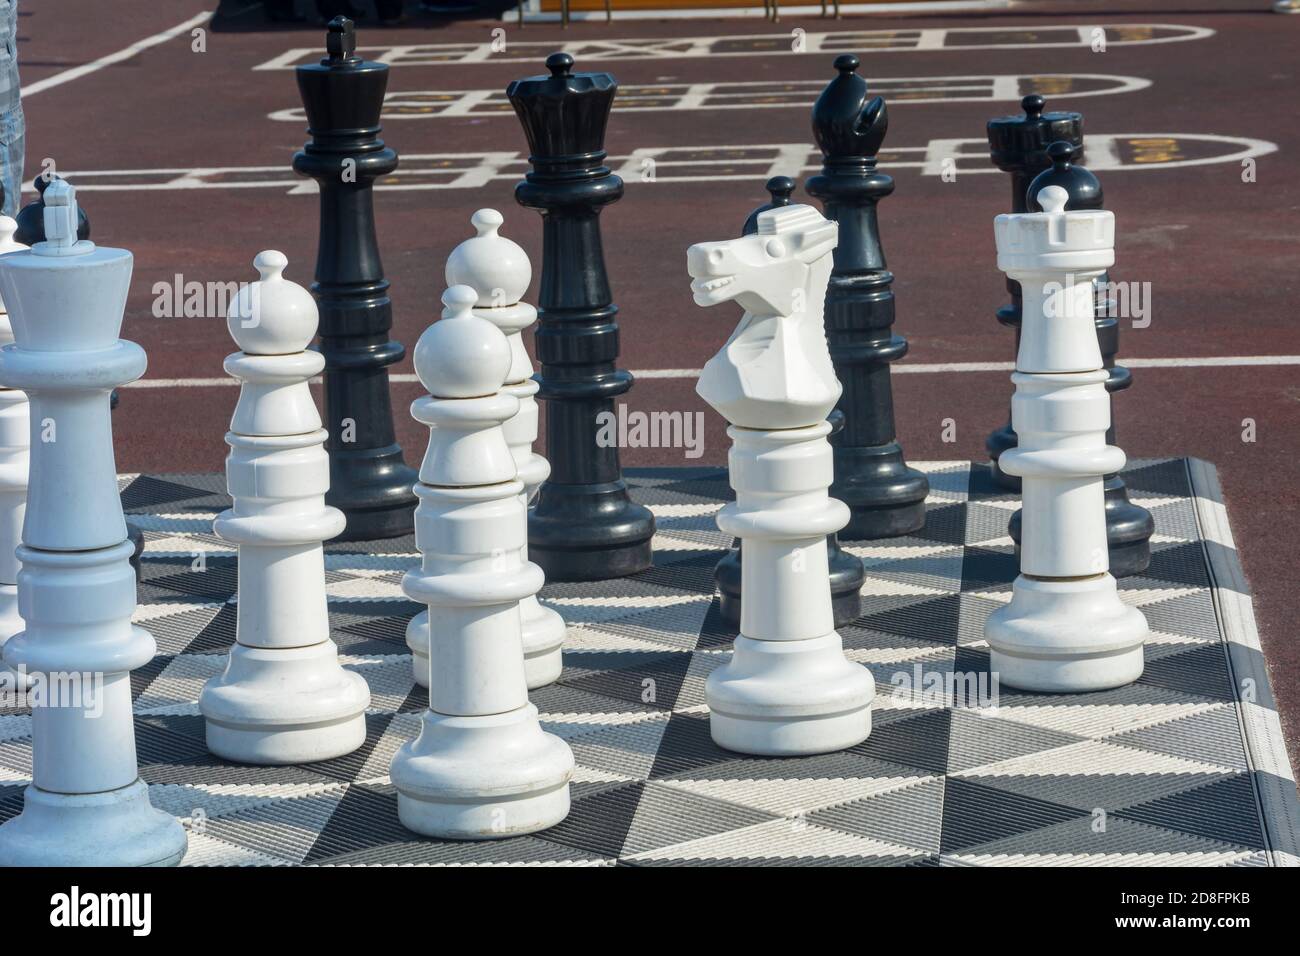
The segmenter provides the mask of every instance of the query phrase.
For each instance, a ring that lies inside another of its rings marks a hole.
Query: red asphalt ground
[[[1061,24],[1172,24],[1212,28],[1212,37],[1175,43],[1071,49],[861,51],[866,78],[1097,72],[1145,78],[1149,88],[1113,95],[1049,96],[1049,105],[1084,112],[1088,134],[1212,134],[1268,140],[1279,149],[1258,159],[1256,183],[1243,183],[1240,162],[1103,172],[1106,200],[1119,221],[1116,278],[1152,283],[1150,327],[1123,327],[1121,359],[1300,354],[1293,302],[1300,287],[1300,123],[1296,123],[1300,19],[1268,13],[1269,0],[1147,0],[1141,3],[1026,3],[1002,11],[920,16],[873,15],[836,21],[787,13],[777,26],[758,19],[577,22],[569,28],[480,20],[450,25],[415,15],[399,28],[359,24],[361,45],[490,41],[492,28],[504,25],[508,42],[756,34],[962,27],[1049,27]],[[26,97],[28,182],[49,156],[62,172],[248,165],[288,168],[306,124],[269,119],[268,113],[300,106],[292,70],[252,71],[290,48],[322,48],[321,27],[268,28],[255,16],[207,34],[207,52],[192,52],[189,32],[126,60]],[[1199,456],[1218,466],[1255,606],[1293,763],[1300,757],[1300,602],[1293,583],[1300,488],[1300,367],[1137,368],[1134,387],[1114,402],[1119,441],[1130,457]],[[290,277],[307,285],[312,277],[318,219],[316,196],[280,188],[151,189],[81,192],[97,242],[131,248],[137,267],[124,333],[147,348],[150,378],[222,378],[221,358],[233,350],[222,317],[159,319],[151,315],[154,282],[253,280],[252,257],[266,247],[287,253]],[[898,189],[881,206],[882,237],[896,282],[898,330],[912,341],[904,363],[1007,362],[1013,358],[1012,336],[993,319],[1006,293],[996,264],[991,219],[1009,207],[1009,184],[1004,174],[957,175],[955,182],[889,165]],[[622,364],[631,369],[698,369],[734,326],[736,310],[702,311],[691,302],[684,253],[689,243],[732,236],[763,195],[761,163],[722,182],[629,182],[625,198],[602,215],[608,264],[622,323]],[[395,337],[410,347],[436,313],[446,255],[467,234],[472,210],[493,205],[507,216],[504,230],[540,262],[539,217],[514,204],[510,179],[475,188],[378,192],[379,236],[395,308]],[[21,3],[19,59],[24,87],[119,50],[213,8],[216,0],[102,4],[91,0]],[[122,471],[219,471],[236,390],[225,386],[125,389],[114,422]],[[984,459],[983,437],[1005,418],[1010,388],[1005,371],[894,375],[899,432],[909,459]],[[612,155],[642,147],[810,143],[809,117],[814,91],[800,107],[613,113],[607,138]],[[605,60],[587,67],[613,71],[622,84],[830,80],[833,54]],[[489,150],[528,153],[517,120],[509,114],[386,120],[385,140],[401,154]],[[986,119],[1019,111],[1012,99],[999,102],[911,103],[894,99],[887,146],[921,146],[934,139],[983,139]],[[727,445],[721,420],[694,395],[692,380],[641,378],[627,398],[631,409],[706,411],[704,458],[686,462],[680,449],[628,449],[624,464],[723,464]],[[393,67],[389,91],[503,89],[511,79],[543,71],[539,61]],[[399,436],[412,463],[427,440],[405,411],[419,384],[393,384]],[[940,440],[946,418],[956,421],[956,443]],[[1256,421],[1257,442],[1241,441],[1246,418]],[[392,371],[410,374],[410,357]]]

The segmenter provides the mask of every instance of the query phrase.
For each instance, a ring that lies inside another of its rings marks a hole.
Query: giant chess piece
[[[529,141],[532,170],[515,190],[519,204],[539,210],[543,218],[543,255],[536,350],[541,365],[539,398],[547,404],[546,455],[553,472],[540,488],[529,522],[530,555],[553,581],[597,580],[634,574],[650,566],[654,519],[650,510],[631,501],[621,473],[618,446],[598,440],[601,420],[614,414],[614,400],[632,388],[632,374],[616,367],[619,347],[618,326],[603,255],[599,217],[602,207],[621,198],[624,183],[605,166],[604,134],[617,83],[608,73],[572,73],[573,57],[557,52],[545,61],[550,74],[512,81],[507,92]]]
[[[316,64],[297,66],[297,79],[313,139],[293,158],[293,169],[319,183],[321,217],[315,281],[311,288],[319,303],[321,352],[325,358],[324,386],[330,472],[329,504],[343,511],[347,524],[339,541],[394,537],[411,532],[413,525],[415,471],[405,464],[394,432],[387,366],[402,360],[404,347],[389,338],[393,312],[376,239],[373,203],[373,181],[396,170],[398,156],[379,139],[380,117],[388,76],[388,65],[365,61],[355,54],[356,41],[352,21],[338,16],[329,23],[328,56]]]
[[[1129,501],[1125,480],[1118,474],[1105,475],[1106,520],[1110,573],[1117,578],[1145,571],[1150,563],[1150,539],[1154,531],[1154,518],[1148,510]],[[1030,184],[1026,197],[1034,197],[1048,185],[1056,185],[1066,190],[1068,197],[1066,211],[1103,208],[1102,187],[1096,176],[1084,167],[1071,163],[1076,151],[1069,142],[1059,141],[1048,148],[1053,166],[1038,175]],[[1130,387],[1133,379],[1129,370],[1116,364],[1119,342],[1119,320],[1114,302],[1109,297],[1110,277],[1107,271],[1096,279],[1095,322],[1103,363],[1108,372],[1106,390],[1113,395]],[[1022,513],[1019,509],[1011,518],[1009,531],[1018,548],[1020,541]],[[1111,445],[1116,443],[1114,414],[1105,440]],[[1042,211],[1034,201],[1028,201],[1028,211]]]
[[[241,350],[227,357],[223,368],[242,385],[228,434],[227,483],[233,505],[212,523],[216,536],[238,546],[238,594],[236,639],[223,674],[207,682],[199,701],[210,751],[230,761],[259,764],[311,763],[351,753],[365,741],[369,690],[362,676],[342,668],[329,633],[322,543],[343,531],[344,515],[325,504],[330,469],[323,447],[326,435],[307,383],[325,367],[321,353],[306,350],[317,330],[317,304],[302,286],[282,278],[288,260],[278,251],[263,251],[253,260],[261,279],[242,288],[228,310],[228,330]]]
[[[696,392],[730,422],[729,474],[737,498],[717,514],[719,529],[742,539],[744,556],[740,631],[730,661],[710,673],[705,688],[713,740],[723,748],[757,755],[795,755],[835,751],[863,741],[870,733],[874,681],[868,669],[847,660],[833,623],[826,536],[844,526],[850,515],[846,505],[827,496],[834,469],[827,418],[842,392],[827,349],[822,312],[837,227],[805,204],[760,212],[757,233],[734,240],[695,244],[687,252],[695,303],[706,307],[735,299],[746,312],[721,351],[705,364]]]
[[[567,815],[574,758],[567,744],[542,730],[536,707],[528,701],[518,603],[539,590],[544,579],[540,568],[522,558],[528,534],[522,483],[503,426],[519,412],[519,398],[502,389],[511,368],[511,348],[503,332],[473,312],[480,295],[469,286],[454,286],[443,295],[444,315],[421,336],[414,353],[415,368],[430,395],[413,402],[412,415],[431,429],[417,487],[416,540],[423,564],[403,577],[403,592],[428,607],[432,631],[429,703],[418,738],[401,746],[390,767],[401,823],[418,833],[446,838],[487,839],[534,832],[556,824]]]
[[[1143,643],[1149,629],[1141,612],[1122,603],[1108,565],[1103,475],[1119,472],[1125,461],[1123,451],[1105,442],[1110,423],[1110,401],[1094,321],[1095,305],[1093,280],[1114,263],[1114,214],[1104,210],[1065,212],[1068,195],[1060,186],[1046,186],[1036,197],[1045,212],[999,215],[995,221],[999,268],[1021,284],[1024,308],[1011,413],[1019,444],[1001,454],[1002,469],[1022,479],[1023,531],[1019,575],[1014,582],[1011,602],[990,614],[984,632],[991,650],[990,667],[1007,686],[1046,692],[1082,692],[1116,687],[1134,681],[1143,671]]]
[[[865,580],[865,569],[858,558],[842,549],[836,533],[827,534],[828,562],[834,624],[837,628],[854,622],[861,614],[860,590]],[[738,628],[740,622],[742,583],[742,548],[738,539],[715,567],[714,577],[720,594],[719,608],[722,619],[732,628]],[[765,187],[770,195],[770,201],[754,209],[744,223],[741,235],[751,235],[758,231],[758,216],[766,210],[788,206],[796,184],[790,177],[778,176],[768,180]],[[844,427],[844,414],[836,408],[828,418],[832,426],[831,439]]]
[[[29,467],[29,404],[26,394],[20,389],[7,387],[0,378],[0,673],[8,672],[2,658],[3,644],[25,627],[18,609],[17,575],[20,567],[15,551],[22,541],[22,529],[26,505]],[[15,241],[16,222],[11,217],[0,215],[0,255],[25,249],[26,245]],[[0,300],[0,347],[14,342],[10,319],[4,303]],[[28,683],[26,674],[14,674],[15,681],[25,688]]]
[[[877,155],[889,126],[884,99],[868,95],[867,82],[857,75],[858,57],[844,53],[833,62],[838,75],[819,96],[813,111],[813,132],[825,159],[821,173],[806,181],[807,192],[822,202],[826,217],[839,223],[839,238],[825,304],[826,332],[831,358],[844,391],[837,406],[844,414],[844,429],[833,442],[835,471],[831,495],[849,506],[851,517],[841,536],[851,539],[874,539],[911,534],[923,528],[929,484],[925,475],[907,465],[895,429],[890,363],[906,355],[907,339],[893,333],[894,315],[893,274],[888,270],[879,235],[877,203],[894,191],[893,179],[877,170]]]
[[[132,253],[76,240],[77,207],[73,187],[61,181],[50,185],[45,194],[45,240],[31,249],[0,257],[0,297],[9,306],[15,342],[0,351],[0,381],[27,392],[31,408],[31,471],[18,578],[19,609],[27,628],[3,645],[6,665],[27,673],[40,700],[32,709],[33,769],[22,812],[0,828],[0,863],[16,866],[124,866],[176,864],[184,856],[187,840],[179,821],[151,806],[147,786],[138,776],[133,720],[130,671],[148,663],[157,651],[152,635],[131,623],[136,606],[135,577],[116,478],[109,403],[110,389],[141,377],[147,360],[139,345],[118,339],[132,271]]]
[[[1052,165],[1047,150],[1055,141],[1066,141],[1078,149],[1081,162],[1083,143],[1083,116],[1076,112],[1044,112],[1046,99],[1037,93],[1022,98],[1022,115],[996,118],[988,121],[986,128],[991,160],[999,169],[1010,174],[1012,195],[1011,213],[1018,214],[1026,212],[1026,194],[1031,179]],[[1018,477],[1006,473],[998,466],[1001,453],[1017,444],[1016,434],[1008,416],[1008,423],[988,435],[985,445],[991,461],[992,478],[1002,487],[1018,491],[1021,485]],[[1011,301],[997,310],[997,318],[1000,323],[1015,330],[1016,349],[1019,350],[1022,306],[1022,294],[1018,283],[1008,278],[1006,284]]]
[[[536,309],[521,300],[531,281],[531,265],[524,249],[497,232],[504,220],[498,210],[480,209],[471,218],[478,235],[459,244],[446,263],[447,286],[466,285],[479,294],[474,314],[491,322],[506,335],[511,351],[511,365],[503,392],[519,399],[519,412],[502,426],[524,486],[522,501],[526,509],[531,498],[551,470],[548,461],[531,450],[538,433],[537,382],[532,379],[533,367],[520,333],[536,321]],[[567,630],[564,620],[554,609],[544,607],[532,593],[520,601],[527,687],[532,690],[554,682],[562,671],[562,645]],[[406,641],[411,650],[415,681],[429,687],[429,636],[427,611],[418,613],[407,626]],[[528,561],[527,545],[520,560]]]

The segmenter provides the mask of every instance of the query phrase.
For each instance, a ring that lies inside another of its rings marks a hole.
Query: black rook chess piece
[[[545,60],[550,76],[534,76],[512,82],[506,91],[527,136],[532,169],[516,187],[515,198],[523,206],[539,210],[543,221],[543,261],[538,299],[539,319],[535,338],[541,399],[546,407],[546,445],[552,473],[540,488],[529,521],[529,554],[551,580],[597,580],[634,574],[650,566],[654,518],[648,509],[631,501],[622,477],[617,444],[598,440],[602,423],[614,414],[614,400],[632,387],[632,374],[616,367],[619,348],[618,326],[603,255],[599,216],[602,207],[621,198],[624,183],[605,166],[604,134],[617,83],[608,73],[572,73],[573,57],[557,52]]]
[[[995,118],[987,122],[987,135],[992,163],[1012,177],[1012,213],[1026,213],[1025,196],[1029,183],[1037,174],[1052,165],[1046,149],[1054,142],[1065,141],[1077,149],[1082,160],[1083,136],[1083,116],[1076,112],[1044,112],[1045,98],[1038,94],[1029,94],[1021,100],[1023,115]],[[1008,413],[1007,423],[990,434],[986,440],[994,480],[1003,487],[1019,491],[1020,477],[1004,474],[997,464],[1002,452],[1018,444]],[[1020,283],[1008,278],[1006,282],[1011,302],[998,309],[998,322],[1015,330],[1017,352],[1019,346],[1022,306]]]
[[[1118,577],[1140,573],[1148,567],[1150,560],[1150,539],[1154,531],[1154,519],[1148,510],[1130,501],[1124,481],[1119,474],[1109,474],[1104,480],[1110,574]],[[1068,141],[1057,141],[1047,149],[1052,165],[1032,180],[1026,191],[1025,204],[1028,212],[1042,211],[1036,200],[1038,192],[1050,185],[1062,186],[1068,195],[1066,210],[1103,209],[1103,192],[1100,182],[1092,172],[1072,162],[1080,150]],[[1113,395],[1132,385],[1131,371],[1115,363],[1119,345],[1119,321],[1115,304],[1109,297],[1110,277],[1106,272],[1096,280],[1095,322],[1100,350],[1108,373],[1106,390]],[[1009,533],[1019,548],[1021,511],[1016,511],[1010,520]],[[1116,445],[1114,414],[1106,436],[1108,445]]]
[[[836,532],[827,535],[829,573],[834,624],[838,627],[848,624],[860,617],[860,592],[865,579],[865,570],[860,560],[842,549]],[[733,628],[739,628],[742,587],[742,545],[738,538],[714,569],[720,596],[720,610],[723,620]],[[743,225],[742,236],[758,232],[757,216],[766,210],[789,205],[796,184],[790,177],[778,176],[768,180],[765,187],[770,195],[770,201],[756,208]],[[836,408],[828,418],[832,426],[831,441],[844,427],[844,413]]]
[[[896,435],[889,365],[907,353],[907,339],[893,333],[894,313],[893,274],[888,270],[879,235],[876,204],[895,189],[892,178],[876,169],[877,155],[888,128],[887,111],[882,97],[868,97],[867,82],[857,75],[858,57],[844,53],[833,62],[839,74],[820,95],[813,109],[812,128],[825,160],[820,174],[806,181],[806,191],[822,202],[826,217],[839,223],[839,233],[825,305],[826,332],[831,357],[843,390],[838,406],[845,416],[844,430],[833,440],[835,477],[829,493],[849,506],[852,518],[841,534],[848,539],[884,538],[910,534],[924,527],[928,479],[907,465]]]
[[[321,217],[315,279],[311,289],[319,304],[319,349],[325,358],[324,385],[331,485],[325,500],[345,513],[348,525],[338,540],[360,540],[398,536],[412,531],[417,473],[406,465],[394,433],[387,367],[403,358],[404,346],[390,339],[391,305],[376,238],[373,203],[373,181],[396,170],[398,155],[379,139],[380,119],[389,67],[357,57],[353,22],[337,16],[328,25],[327,56],[317,64],[297,66],[297,79],[312,138],[293,158],[293,169],[319,182]]]

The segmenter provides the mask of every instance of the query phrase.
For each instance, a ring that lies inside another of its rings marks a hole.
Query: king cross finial
[[[328,25],[327,42],[328,64],[342,64],[356,59],[355,51],[356,47],[355,25],[351,19],[340,15],[332,19]]]

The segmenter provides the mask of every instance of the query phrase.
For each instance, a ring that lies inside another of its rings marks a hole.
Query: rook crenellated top
[[[1115,221],[1113,213],[1103,210],[1065,211],[1068,193],[1059,186],[1048,186],[1038,193],[1037,200],[1045,211],[1037,213],[1002,214],[995,218],[999,268],[1011,275],[1039,271],[1102,271],[1114,264]]]

